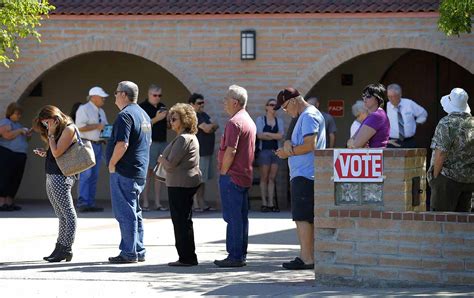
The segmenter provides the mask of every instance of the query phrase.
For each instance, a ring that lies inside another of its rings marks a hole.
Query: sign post
[[[334,159],[333,163],[334,171],[334,182],[383,182],[383,149],[334,149]]]

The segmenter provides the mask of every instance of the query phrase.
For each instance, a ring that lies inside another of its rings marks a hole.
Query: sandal
[[[297,270],[314,269],[314,263],[312,264],[306,264],[298,257],[297,256],[294,260],[282,264],[282,267],[289,270]]]

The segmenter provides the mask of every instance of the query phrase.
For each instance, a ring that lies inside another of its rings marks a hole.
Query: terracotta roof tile
[[[49,0],[52,4],[56,6],[56,10],[51,13],[55,15],[193,15],[216,14],[274,14],[297,13],[374,13],[397,12],[434,12],[438,10],[439,0],[299,0],[193,0],[106,0],[102,1],[96,0]]]

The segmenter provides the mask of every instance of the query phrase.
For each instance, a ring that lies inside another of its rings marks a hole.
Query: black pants
[[[0,197],[9,197],[14,198],[19,188],[25,168],[27,156],[25,153],[14,152],[4,147],[0,146]]]
[[[193,227],[192,216],[193,197],[199,187],[190,188],[176,187],[168,187],[168,194],[171,218],[174,226],[175,244],[179,257],[179,262],[190,264],[197,264],[197,257],[195,253],[195,247]]]
[[[430,182],[431,192],[431,211],[460,212],[470,212],[471,208],[471,199],[474,188],[474,183],[461,183],[453,180],[441,174],[440,174]]]

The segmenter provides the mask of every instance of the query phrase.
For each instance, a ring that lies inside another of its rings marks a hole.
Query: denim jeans
[[[101,144],[92,143],[92,147],[94,151],[95,155],[96,163],[93,167],[81,173],[79,177],[78,198],[77,207],[91,207],[95,206],[95,202],[96,190],[99,172],[103,149]]]
[[[221,198],[223,214],[223,218],[227,224],[226,239],[226,247],[229,259],[239,261],[245,261],[247,256],[248,236],[248,189],[237,185],[231,181],[231,177],[228,175],[221,175],[219,178],[219,186]]]
[[[119,223],[121,234],[121,240],[119,248],[121,250],[120,255],[127,259],[135,259],[145,257],[145,253],[146,253],[143,242],[143,233],[144,235],[142,212],[139,202],[139,194],[143,191],[145,184],[145,179],[134,179],[125,177],[117,173],[110,173],[110,183],[112,207],[115,218]]]

